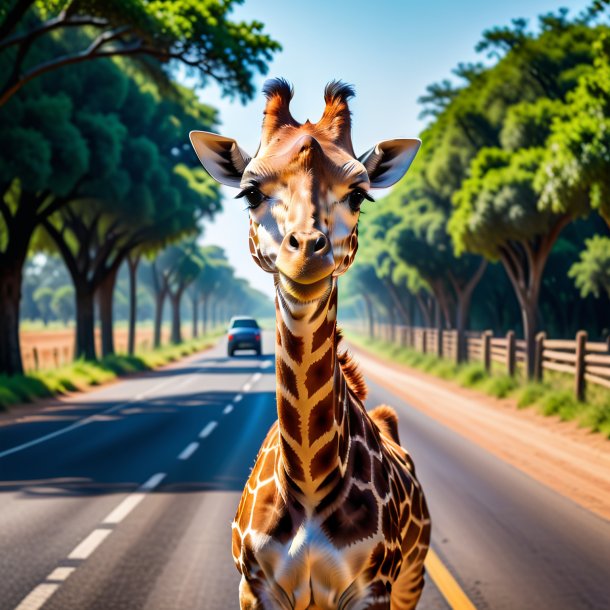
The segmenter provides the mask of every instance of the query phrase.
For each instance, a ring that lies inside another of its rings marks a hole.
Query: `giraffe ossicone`
[[[340,334],[337,324],[337,278],[349,268],[357,252],[359,207],[370,197],[369,189],[390,187],[406,173],[421,144],[418,139],[384,140],[357,158],[351,142],[351,117],[347,101],[355,94],[350,86],[335,81],[325,87],[325,111],[318,123],[298,123],[288,109],[294,92],[287,82],[277,78],[264,84],[266,102],[260,147],[252,158],[232,139],[206,132],[190,132],[191,141],[202,164],[216,181],[241,189],[238,197],[246,199],[250,217],[249,247],[256,264],[274,276],[276,291],[276,389],[278,420],[266,436],[244,490],[233,525],[233,558],[241,575],[240,604],[242,609],[351,609],[399,610],[416,607],[424,584],[424,561],[429,546],[430,522],[425,499],[409,455],[399,444],[397,415],[385,404],[367,413],[363,405],[367,387],[350,356],[339,351]]]

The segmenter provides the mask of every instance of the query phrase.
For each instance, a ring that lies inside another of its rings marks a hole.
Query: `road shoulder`
[[[515,401],[495,399],[461,387],[454,383],[386,361],[360,348],[350,345],[350,350],[354,353],[363,373],[394,392],[414,407],[579,505],[606,520],[610,520],[610,442],[602,436],[579,428],[572,422],[562,422],[555,418],[544,417],[531,409],[518,410]]]

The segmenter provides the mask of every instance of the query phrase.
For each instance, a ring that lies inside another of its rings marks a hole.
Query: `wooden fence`
[[[380,324],[377,332],[381,338],[418,351],[431,354],[458,362],[462,361],[482,363],[486,371],[501,370],[512,377],[526,368],[527,360],[525,341],[517,339],[513,331],[509,331],[505,337],[494,337],[491,331],[465,333],[463,337],[459,336],[458,331],[404,326],[395,326]],[[548,339],[544,333],[538,334],[536,338],[534,361],[534,380],[543,381],[546,371],[553,371],[571,375],[574,379],[574,392],[578,400],[585,399],[587,383],[610,389],[610,339],[605,342],[589,342],[585,331],[579,331],[574,340]]]
[[[21,351],[24,371],[32,371],[57,367],[72,362],[74,357],[74,329],[60,330],[25,331],[20,333]],[[145,350],[152,348],[153,340],[153,329],[144,327],[136,329],[136,349]],[[119,328],[114,330],[114,337],[115,349],[117,353],[127,353],[128,333],[126,328]],[[96,349],[99,354],[101,350],[100,331],[96,329]],[[163,327],[162,332],[162,341],[166,342],[169,338],[169,328]]]

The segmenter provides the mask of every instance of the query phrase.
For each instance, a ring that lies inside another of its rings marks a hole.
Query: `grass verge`
[[[384,359],[423,371],[444,379],[454,381],[463,387],[470,388],[498,398],[509,397],[515,399],[519,408],[535,408],[544,415],[554,415],[565,421],[574,420],[582,427],[598,432],[610,439],[610,393],[602,388],[590,385],[587,389],[587,402],[580,402],[575,399],[573,391],[573,378],[559,373],[548,372],[544,383],[527,382],[518,376],[514,377],[495,373],[488,374],[482,365],[475,363],[456,364],[430,354],[422,354],[414,350],[397,346],[389,342],[377,339],[372,339],[353,332],[345,332],[346,336],[350,342]]]
[[[190,340],[178,345],[170,345],[132,356],[120,354],[105,357],[98,361],[90,361],[80,360],[62,367],[20,375],[10,376],[0,375],[0,411],[5,410],[12,405],[31,402],[36,399],[50,397],[74,391],[80,391],[106,383],[121,376],[154,369],[211,346],[218,335],[212,335],[201,339]]]

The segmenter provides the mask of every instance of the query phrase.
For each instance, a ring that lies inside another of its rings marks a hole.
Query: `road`
[[[230,524],[245,480],[264,434],[275,418],[273,335],[264,333],[266,356],[226,358],[224,344],[171,368],[123,381],[0,425],[0,609],[31,610],[39,608],[62,610],[183,609],[236,610],[238,577],[230,556]],[[568,501],[405,403],[381,386],[370,382],[369,407],[382,403],[392,404],[399,411],[401,439],[414,457],[433,517],[433,548],[476,609],[601,609],[610,607],[610,524]],[[450,608],[433,579],[429,577],[419,609],[432,610]]]

